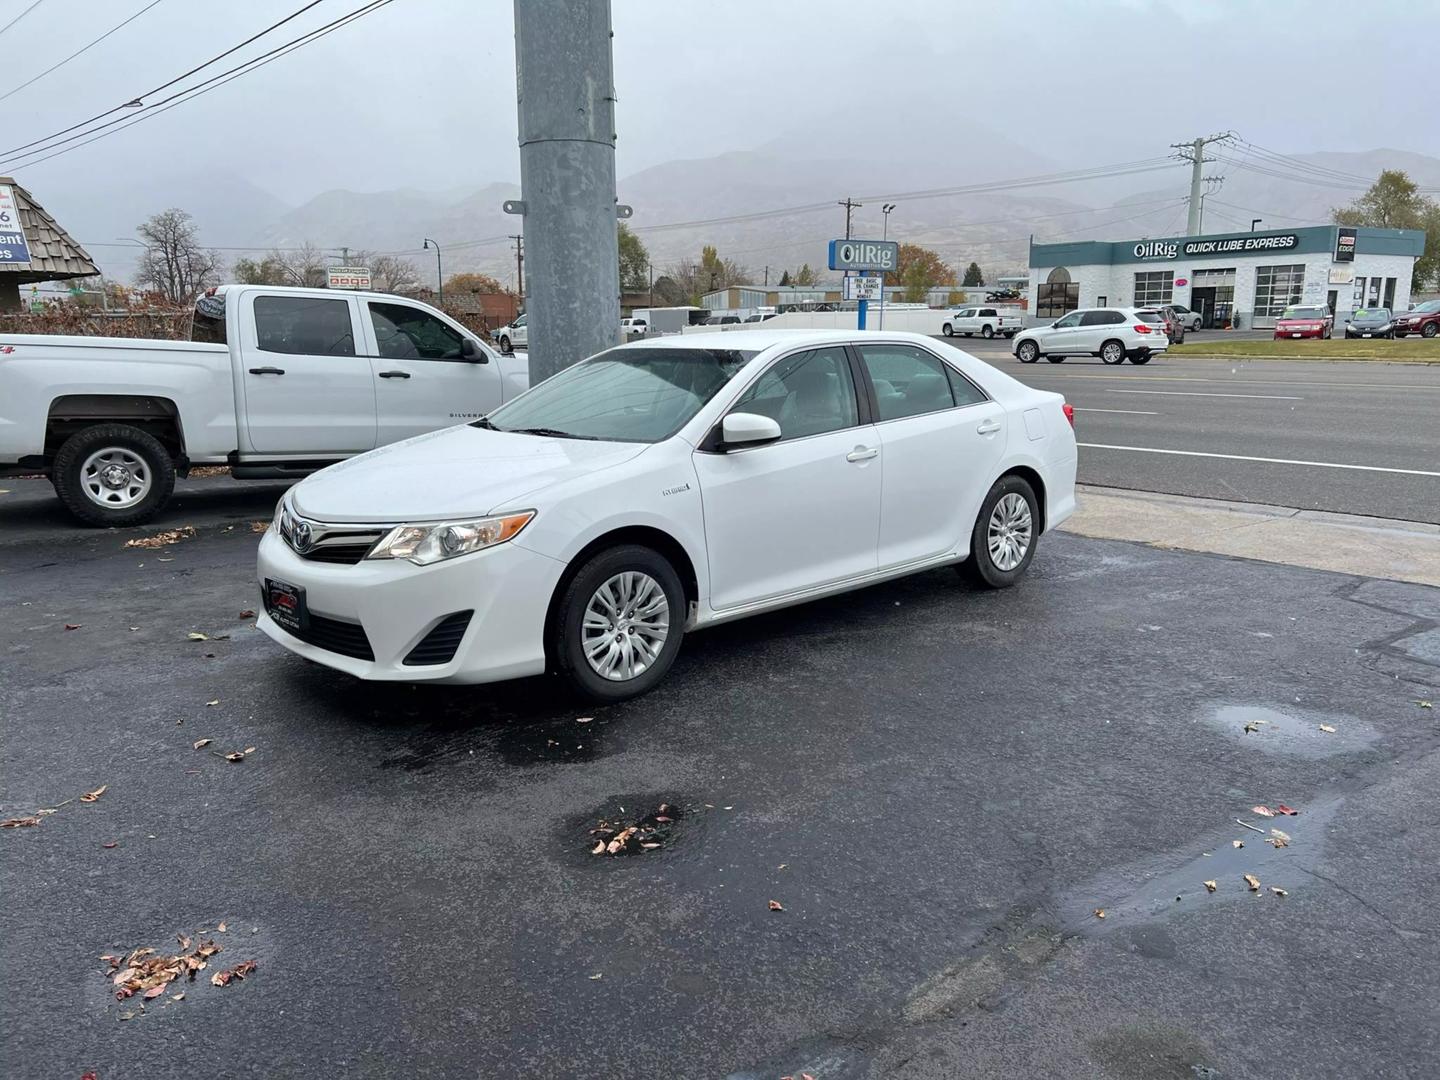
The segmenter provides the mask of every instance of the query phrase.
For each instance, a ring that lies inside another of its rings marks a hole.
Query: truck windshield
[[[654,348],[620,347],[600,354],[564,370],[472,425],[499,430],[611,441],[656,443],[672,436],[757,354],[751,351],[689,348]]]
[[[227,344],[224,297],[219,295],[203,295],[197,301],[193,317],[190,337],[191,341],[208,343]]]

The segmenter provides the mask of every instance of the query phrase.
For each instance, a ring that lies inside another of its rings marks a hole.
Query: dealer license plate
[[[1295,339],[1301,338],[1301,334],[1297,332],[1298,333],[1292,333],[1292,338],[1297,338]]]
[[[285,629],[298,634],[308,629],[308,612],[304,588],[273,579],[265,579],[264,601],[267,613],[275,623]]]

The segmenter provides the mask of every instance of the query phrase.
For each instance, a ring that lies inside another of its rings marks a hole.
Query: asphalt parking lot
[[[155,530],[74,530],[40,499],[0,505],[1,818],[45,814],[39,825],[0,831],[7,1076],[28,1077],[399,1075],[686,1077],[1427,1077],[1440,1073],[1440,839],[1440,713],[1418,703],[1440,699],[1440,598],[1435,589],[1059,534],[1046,537],[1027,582],[1004,594],[973,593],[945,570],[693,635],[668,681],[647,698],[601,710],[576,709],[543,680],[463,690],[365,686],[284,653],[251,627],[255,520],[268,519],[278,488],[190,481],[171,517],[197,524],[196,536],[153,550],[124,545]],[[256,961],[250,977],[214,987],[204,976],[148,1003],[115,999],[102,955],[174,947],[177,933],[221,944],[211,968]],[[671,807],[658,849],[593,857],[591,827],[652,814]],[[1251,808],[1282,804],[1300,813],[1268,819]]]

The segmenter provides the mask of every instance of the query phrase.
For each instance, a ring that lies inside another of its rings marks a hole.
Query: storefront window
[[[1057,267],[1050,272],[1045,282],[1038,286],[1036,315],[1040,318],[1058,318],[1079,307],[1078,283],[1072,282],[1068,271],[1062,267]]]
[[[1257,267],[1254,309],[1254,317],[1259,318],[1278,317],[1287,306],[1300,303],[1302,299],[1305,273],[1305,264],[1293,264]]]
[[[1385,286],[1383,306],[1388,309],[1393,310],[1397,279],[1393,278],[1385,278]]]
[[[1134,303],[1136,307],[1148,307],[1172,303],[1173,287],[1173,276],[1168,270],[1160,272],[1143,272],[1135,274]]]

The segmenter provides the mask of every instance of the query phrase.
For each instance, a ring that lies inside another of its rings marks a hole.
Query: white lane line
[[[1090,408],[1075,406],[1073,411],[1080,412],[1091,412],[1117,414],[1140,415],[1150,415],[1148,416],[1161,415],[1157,412],[1133,410]]]
[[[1089,448],[1230,460],[1292,465],[1432,477],[1440,478],[1440,471],[1431,471],[1305,460],[1262,457],[1169,449],[1101,444],[1077,443],[1082,447]]]
[[[1110,393],[1159,395],[1170,396],[1197,396],[1208,397],[1303,401],[1304,397],[1294,396],[1239,394],[1211,392],[1196,392],[1123,389],[1105,388]]]
[[[1420,383],[1399,384],[1321,381],[1307,382],[1258,379],[1238,375],[1231,379],[1220,379],[1184,376],[1149,375],[1061,374],[1050,370],[1024,374],[1037,378],[1164,381],[1182,381],[1253,386],[1278,386],[1290,388],[1319,389],[1339,388],[1344,389],[1386,389],[1440,391],[1440,382],[1430,384]]]

